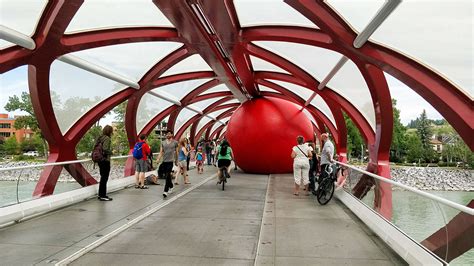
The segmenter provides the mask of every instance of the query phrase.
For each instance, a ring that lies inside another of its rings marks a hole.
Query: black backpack
[[[105,158],[103,151],[103,144],[101,140],[101,138],[100,138],[97,140],[91,155],[92,161],[96,163],[103,161]]]

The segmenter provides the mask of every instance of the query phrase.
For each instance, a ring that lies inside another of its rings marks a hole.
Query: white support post
[[[10,42],[30,50],[34,50],[36,47],[35,41],[30,37],[24,34],[7,27],[2,25],[0,25],[0,39]]]
[[[116,81],[120,83],[134,88],[139,89],[140,87],[138,83],[132,80],[122,76],[114,72],[108,70],[104,68],[72,55],[63,55],[57,59],[63,62],[77,67],[90,72],[112,80]]]

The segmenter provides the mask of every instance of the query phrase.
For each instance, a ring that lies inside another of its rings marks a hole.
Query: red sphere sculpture
[[[296,143],[296,137],[301,134],[306,140],[313,139],[313,134],[311,122],[305,114],[297,106],[290,102],[276,98],[257,98],[246,102],[235,111],[229,122],[226,136],[233,150],[234,158],[239,168],[248,173],[266,174],[277,173],[288,173],[292,172],[293,159],[291,157],[291,149]]]

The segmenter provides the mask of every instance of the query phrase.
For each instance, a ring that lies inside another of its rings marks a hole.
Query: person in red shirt
[[[145,138],[146,140],[146,136],[145,134],[141,134],[139,138],[139,139],[138,143],[143,142],[142,147],[141,145],[142,155],[143,155],[141,159],[135,159],[135,170],[136,184],[135,188],[143,189],[147,189],[148,187],[144,185],[145,179],[145,173],[147,170],[147,157],[151,152],[149,145],[146,143]]]

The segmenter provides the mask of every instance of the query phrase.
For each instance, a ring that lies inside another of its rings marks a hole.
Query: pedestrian
[[[207,165],[211,165],[211,158],[212,160],[211,153],[212,149],[211,144],[212,143],[208,140],[206,140],[205,147],[206,154],[207,160]]]
[[[320,177],[318,181],[319,184],[324,178],[328,176],[327,168],[331,167],[331,163],[333,162],[334,150],[334,146],[329,137],[328,133],[324,133],[322,134],[321,135],[321,142],[323,143],[323,147],[321,151],[321,158],[320,162],[321,166]]]
[[[186,184],[190,184],[190,183],[188,179],[189,176],[187,172],[187,157],[189,153],[186,142],[186,138],[182,138],[179,143],[178,148],[178,165],[180,168],[180,173],[182,174],[183,178],[183,183]],[[176,177],[176,179],[175,184],[178,185],[178,177]]]
[[[173,139],[173,131],[167,129],[166,134],[166,140],[162,141],[159,155],[157,159],[158,164],[162,158],[163,160],[163,166],[162,170],[165,177],[166,181],[163,193],[163,197],[166,198],[168,194],[172,193],[173,188],[173,184],[171,179],[172,177],[171,173],[173,169],[173,162],[177,167],[178,163],[178,145],[177,141]]]
[[[149,145],[145,142],[146,136],[145,134],[141,134],[137,143],[136,143],[132,152],[135,160],[135,175],[136,183],[135,188],[140,189],[149,189],[145,184],[145,174],[148,170],[147,158],[150,156],[151,152]]]
[[[309,159],[309,166],[310,164],[309,172],[309,180],[310,182],[309,187],[309,191],[311,191],[314,195],[315,191],[315,185],[317,173],[318,172],[319,162],[317,158],[317,156],[314,143],[312,142],[308,143],[308,144],[311,149],[312,155]]]
[[[305,187],[306,193],[305,195],[309,195],[308,189],[309,179],[309,174],[308,176],[310,166],[309,165],[309,159],[312,155],[310,149],[308,145],[304,144],[304,140],[303,136],[298,136],[296,140],[297,140],[297,145],[292,148],[291,156],[294,160],[293,164],[294,180],[295,182],[293,195],[298,196],[299,194],[299,190],[301,183]]]
[[[192,146],[191,146],[188,138],[184,139],[186,140],[186,147],[188,151],[188,154],[186,160],[186,168],[188,172],[189,170],[189,168],[191,157]]]
[[[203,173],[204,163],[205,157],[204,159],[204,154],[202,150],[202,147],[199,146],[197,151],[196,154],[196,166],[198,174],[202,174]]]
[[[105,194],[107,194],[107,184],[110,172],[111,166],[110,158],[112,153],[111,144],[111,137],[113,133],[113,129],[110,125],[106,125],[102,131],[102,135],[97,139],[96,144],[101,143],[102,147],[102,152],[104,157],[102,161],[98,162],[99,170],[101,176],[99,185],[98,198],[101,201],[109,201],[113,200]]]
[[[227,140],[224,139],[219,147],[217,155],[218,176],[219,180],[218,183],[219,185],[222,181],[222,174],[220,170],[220,168],[225,167],[227,168],[228,177],[230,178],[230,176],[229,167],[233,158],[232,148],[230,146]]]

